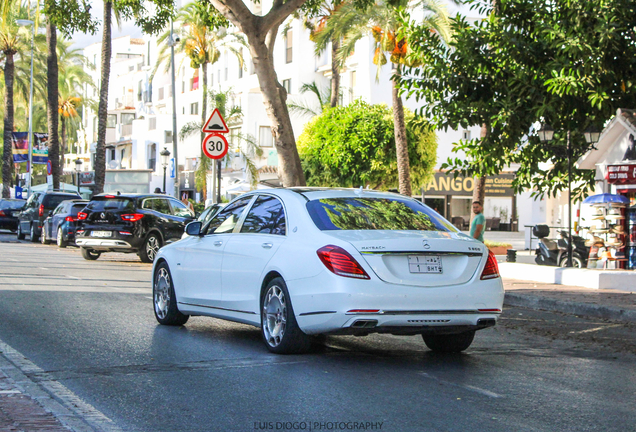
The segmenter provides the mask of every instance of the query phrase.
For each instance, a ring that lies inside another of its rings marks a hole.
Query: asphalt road
[[[363,430],[412,431],[636,431],[636,349],[634,328],[614,323],[519,309],[506,309],[499,326],[479,332],[471,348],[461,355],[433,355],[418,336],[328,337],[310,355],[277,356],[266,351],[257,328],[208,318],[194,317],[182,329],[158,326],[151,308],[150,265],[140,263],[135,255],[106,254],[96,261],[85,261],[76,249],[17,242],[14,235],[0,234],[0,338],[4,351],[32,381],[69,404],[99,430],[148,431]]]

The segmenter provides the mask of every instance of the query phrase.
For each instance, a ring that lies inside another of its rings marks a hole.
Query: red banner
[[[608,165],[607,167],[606,178],[610,184],[636,184],[636,165]]]

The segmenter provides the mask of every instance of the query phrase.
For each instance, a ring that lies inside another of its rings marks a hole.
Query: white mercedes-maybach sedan
[[[314,335],[364,335],[375,332],[402,335],[421,334],[427,346],[434,351],[457,352],[467,349],[473,341],[475,331],[495,325],[502,311],[504,292],[495,257],[484,244],[460,232],[436,212],[416,200],[396,194],[364,190],[300,188],[258,190],[241,196],[229,204],[205,225],[199,221],[191,222],[186,229],[189,236],[159,250],[153,266],[153,292],[154,312],[159,323],[166,325],[184,325],[190,316],[203,315],[259,326],[267,349],[276,353],[299,353],[309,350]]]

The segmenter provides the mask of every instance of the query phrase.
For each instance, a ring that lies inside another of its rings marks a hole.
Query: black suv
[[[29,233],[31,242],[37,242],[41,234],[44,219],[46,219],[51,211],[55,209],[62,201],[82,198],[76,193],[71,193],[55,191],[47,191],[43,192],[33,192],[27,201],[24,207],[18,216],[17,238],[21,240],[25,238],[25,233]]]
[[[103,194],[93,197],[84,210],[78,213],[78,223],[75,239],[76,245],[81,248],[82,256],[88,260],[95,260],[104,252],[137,253],[142,262],[152,263],[158,251],[163,245],[181,239],[186,225],[195,218],[195,214],[177,199],[161,194]]]

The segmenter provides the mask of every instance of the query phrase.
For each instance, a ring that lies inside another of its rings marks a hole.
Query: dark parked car
[[[19,220],[19,224],[17,228],[17,235],[18,239],[25,239],[25,233],[29,233],[31,242],[35,242],[39,240],[44,220],[52,210],[54,210],[62,201],[82,198],[76,193],[71,193],[55,191],[48,191],[44,192],[34,192],[27,201],[25,206],[18,216]]]
[[[81,199],[63,201],[55,208],[45,220],[42,229],[41,240],[44,245],[50,242],[56,242],[60,248],[65,248],[69,243],[74,244],[76,226],[77,222],[77,214],[86,207],[89,201]]]
[[[142,261],[148,263],[153,262],[157,252],[164,245],[181,239],[186,225],[196,217],[193,212],[177,199],[161,194],[101,194],[93,198],[82,212],[78,213],[78,225],[76,233],[76,245],[81,247],[82,255],[86,260],[95,260],[104,252],[137,253]]]
[[[5,229],[13,231],[17,231],[18,221],[18,214],[22,209],[25,205],[26,201],[19,199],[0,199],[0,229]]]

